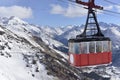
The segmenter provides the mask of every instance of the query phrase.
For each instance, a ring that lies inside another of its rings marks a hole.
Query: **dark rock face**
[[[0,31],[0,35],[2,35],[6,32]]]
[[[43,55],[41,55],[31,56],[33,55],[29,56],[31,55],[27,56],[29,55],[24,55],[24,58],[26,62],[27,62],[26,67],[29,67],[30,69],[31,65],[36,65],[38,62],[43,64],[44,65],[45,65],[47,72],[48,70],[47,74],[49,75],[53,75],[51,76],[57,77],[61,80],[84,80],[81,78],[84,78],[80,72],[80,70],[76,68],[72,67],[67,63],[62,61],[62,62],[55,58],[47,54]],[[37,65],[35,71],[38,72],[39,72],[38,66]],[[37,58],[35,61],[36,56]],[[29,60],[31,60],[31,64],[30,61]]]
[[[94,72],[90,72],[92,73],[87,74],[89,73],[83,73],[84,75],[90,78],[97,80],[110,80],[110,78],[104,78],[100,76]]]
[[[48,69],[48,74],[50,74],[58,77],[62,80],[65,80],[63,79],[68,80],[76,80],[79,79],[78,80],[82,78],[79,78],[72,72],[73,71],[69,69],[69,65],[64,63],[65,62],[60,62],[60,61],[52,57],[49,56],[51,55],[45,55],[45,60],[47,61],[43,62],[46,66],[47,71]],[[68,66],[67,67],[67,65],[68,65]],[[80,75],[81,75],[81,74],[80,73]]]

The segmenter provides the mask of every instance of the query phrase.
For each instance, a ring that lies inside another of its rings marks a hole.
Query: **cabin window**
[[[74,43],[74,53],[79,54],[80,52],[80,43]]]
[[[88,54],[89,52],[89,42],[86,42],[87,46],[87,50],[86,48]]]
[[[80,43],[69,43],[69,52],[75,54],[79,54],[80,52]]]
[[[87,53],[87,43],[86,42],[82,42],[81,41],[80,46],[81,53]]]
[[[109,41],[103,41],[103,52],[108,52],[109,50]]]
[[[89,45],[89,52],[91,53],[95,53],[95,42],[90,42]]]
[[[102,52],[102,41],[97,41],[96,44],[96,52],[99,52],[97,53]]]
[[[73,53],[73,43],[69,43],[69,52],[72,53]]]

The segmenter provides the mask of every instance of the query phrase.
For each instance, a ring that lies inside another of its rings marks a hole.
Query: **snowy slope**
[[[45,34],[41,34],[43,33],[41,29],[36,26],[32,25],[20,20],[19,18],[14,17],[10,18],[1,18],[6,20],[1,20],[0,33],[0,61],[3,63],[0,63],[0,79],[7,80],[64,80],[62,79],[70,80],[74,80],[82,78],[77,75],[80,75],[79,71],[76,71],[76,68],[69,66],[67,65],[69,65],[66,59],[69,56],[66,56],[59,51],[52,49],[42,41],[41,36],[46,37],[44,36],[49,36]],[[56,41],[62,45],[64,45],[63,44],[57,41]],[[71,74],[74,76],[69,77],[67,77],[71,75]],[[54,41],[53,45],[55,43]],[[59,45],[57,43],[55,44]],[[52,41],[53,42],[54,38]],[[39,35],[40,33],[40,37]],[[51,38],[50,36],[49,38]]]
[[[62,33],[57,30],[59,29],[54,29],[51,27],[52,28],[48,27],[40,27],[33,25],[29,24],[26,22],[14,16],[13,16],[9,18],[1,18],[0,20],[0,24],[8,29],[17,35],[24,38],[29,41],[32,45],[39,47],[41,46],[39,45],[35,42],[33,41],[34,39],[33,40],[32,36],[36,36],[41,38],[46,44],[47,45],[51,47],[52,48],[56,47],[57,48],[62,46],[63,48],[67,48],[65,45],[58,41],[54,39],[54,36],[58,34],[60,34]],[[60,28],[59,30],[61,30]]]
[[[39,80],[31,76],[32,75],[27,73],[30,71],[26,69],[25,64],[25,62],[21,59],[23,58],[18,58],[22,56],[20,56],[16,55],[18,56],[11,57],[13,58],[8,58],[1,56],[0,57],[0,62],[1,60],[0,67],[0,79],[3,80]],[[24,77],[23,75],[24,73]]]
[[[45,70],[45,66],[43,64],[39,63],[36,63],[39,65],[34,65],[29,63],[34,59],[26,60],[28,56],[33,56],[39,52],[39,55],[43,55],[42,54],[37,48],[38,47],[34,48],[34,46],[25,40],[25,39],[18,36],[5,28],[1,26],[0,29],[0,33],[3,33],[1,34],[0,35],[0,79],[3,80],[45,80],[50,79],[48,80],[58,79],[52,76],[47,75],[47,70]],[[41,73],[35,72],[36,66],[37,67],[39,71],[43,71]],[[26,65],[31,65],[31,67],[26,67]],[[42,48],[40,47],[38,48],[42,50]],[[26,54],[26,58],[25,56]]]

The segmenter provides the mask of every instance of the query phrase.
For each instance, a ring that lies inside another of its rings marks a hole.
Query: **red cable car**
[[[111,63],[112,58],[111,55],[112,57],[111,48],[111,40],[108,38],[103,37],[101,38],[88,38],[74,39],[70,39],[69,42],[69,60],[70,64],[71,64],[77,67],[84,66],[98,65],[103,64],[107,64]]]
[[[94,0],[89,0],[89,2],[88,3],[76,0],[76,2],[80,4],[86,5],[88,6],[87,10],[88,8],[88,14],[86,22],[85,28],[82,34],[78,35],[77,35],[75,39],[69,39],[69,45],[68,43],[69,49],[69,60],[70,64],[77,67],[86,66],[96,65],[107,64],[111,63],[112,59],[111,42],[110,38],[106,37],[105,38],[101,31],[98,23],[97,20],[95,13],[95,11],[91,8],[97,8],[98,10],[98,6],[96,5],[94,5]],[[99,6],[100,9],[102,9],[104,8]],[[92,4],[92,6],[90,5],[88,4]]]

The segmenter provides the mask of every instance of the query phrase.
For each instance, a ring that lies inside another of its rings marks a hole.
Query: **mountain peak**
[[[10,24],[26,24],[28,23],[19,18],[15,16],[11,16],[10,18],[9,16],[7,23]]]
[[[9,20],[13,20],[13,19],[17,20],[21,20],[21,19],[15,16],[11,16],[10,18],[9,16]]]
[[[28,23],[19,18],[15,16],[10,16],[12,17],[0,17],[0,23],[6,25],[13,25],[24,24],[28,24]]]

